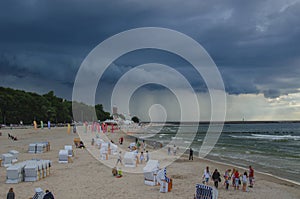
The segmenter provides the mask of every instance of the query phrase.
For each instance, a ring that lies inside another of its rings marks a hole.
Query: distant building
[[[115,106],[113,106],[113,112],[112,110],[113,113],[111,114],[116,115],[118,114],[118,108]]]
[[[114,120],[116,120],[118,117],[118,110],[117,106],[114,105],[113,107],[112,114]]]

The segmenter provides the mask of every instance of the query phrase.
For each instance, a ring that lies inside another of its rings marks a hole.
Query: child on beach
[[[140,164],[143,164],[144,156],[143,151],[142,150],[140,157]]]
[[[209,173],[209,168],[208,165],[204,171],[203,178],[204,179],[203,183],[207,185],[208,185],[209,180],[211,176],[210,171]]]
[[[246,173],[245,171],[242,177],[242,181],[243,185],[242,189],[245,193],[246,191],[246,189],[248,177],[247,171]]]
[[[121,152],[120,150],[118,157],[118,161],[117,159],[116,166],[117,166],[119,162],[120,162],[122,166],[122,159]]]
[[[231,169],[227,169],[225,172],[224,177],[225,181],[224,184],[226,188],[227,191],[229,188],[230,175]]]

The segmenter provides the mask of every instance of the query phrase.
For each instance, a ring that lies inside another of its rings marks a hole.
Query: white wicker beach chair
[[[215,188],[201,184],[196,184],[196,191],[195,195],[196,197],[194,198],[199,199],[217,199],[218,197],[218,190],[215,189]]]

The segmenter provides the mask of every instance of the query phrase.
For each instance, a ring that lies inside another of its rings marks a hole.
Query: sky
[[[71,100],[74,83],[80,67],[90,52],[103,41],[121,32],[135,28],[148,27],[158,27],[171,29],[184,34],[196,41],[203,47],[215,63],[224,83],[226,99],[226,120],[300,120],[300,0],[256,0],[248,1],[218,0],[206,1],[192,0],[188,1],[170,0],[159,1],[121,0],[110,1],[94,0],[1,0],[0,5],[0,86],[9,87],[43,94],[53,90],[57,96]],[[172,82],[172,88],[186,96],[184,103],[189,111],[193,111],[193,107],[188,103],[194,94],[198,99],[202,120],[211,120],[211,113],[209,91],[202,78],[187,61],[170,52],[154,49],[142,49],[122,55],[109,66],[99,81],[95,98],[95,103],[102,103],[107,111],[111,111],[111,107],[115,102],[111,100],[112,91],[121,77],[135,67],[147,63],[160,63],[172,67],[184,76],[192,86],[194,93],[186,93],[181,81],[177,81],[169,75],[164,75],[166,71],[141,70],[138,77],[133,77],[124,82],[125,87],[135,83],[136,78],[146,79],[153,74],[158,81]],[[118,110],[131,115],[137,115],[143,120],[158,120],[165,119],[174,121],[180,119],[180,102],[169,88],[156,84],[148,84],[138,89],[133,93],[129,104],[130,110]],[[186,120],[194,120],[192,114],[186,114]]]

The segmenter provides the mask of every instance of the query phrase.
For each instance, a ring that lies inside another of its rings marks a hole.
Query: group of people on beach
[[[15,199],[15,194],[13,188],[11,187],[8,192],[7,195],[7,197],[5,198],[10,199]],[[48,190],[46,190],[45,192],[45,196],[44,194],[43,199],[54,199],[54,195]],[[30,199],[32,199],[31,197]]]
[[[131,151],[135,151],[136,153],[137,162],[140,164],[142,164],[145,162],[143,161],[148,162],[150,158],[150,156],[148,150],[146,150],[146,145],[145,140],[142,140],[142,143],[139,142],[138,138],[136,138],[135,144],[136,142],[136,146],[133,150],[130,146],[128,147]],[[122,161],[122,153],[123,152],[119,151],[118,158],[115,166],[119,165],[117,164],[119,163],[123,164]],[[120,141],[122,137],[122,144],[124,139],[122,136],[119,140]],[[140,155],[139,154],[139,150],[141,150]],[[145,151],[145,155],[144,153]]]
[[[249,180],[249,187],[253,189],[254,179],[254,170],[251,165],[250,167],[249,165],[249,173],[245,170],[243,174],[240,174],[238,170],[234,168],[232,169],[234,170],[228,169],[226,170],[223,177],[224,177],[224,185],[227,191],[229,189],[230,181],[231,181],[233,189],[235,190],[239,190],[239,188],[242,184],[242,191],[246,192],[247,190],[247,185]],[[220,184],[218,183],[222,181],[221,179],[221,175],[217,169],[214,170],[213,174],[211,174],[208,166],[204,169],[204,173],[202,177],[203,179],[203,184],[204,184],[208,185],[210,178],[214,183],[214,185],[217,189],[219,185]]]
[[[177,152],[179,149],[179,147],[174,144],[173,149],[173,155],[176,156]],[[169,145],[168,150],[168,155],[171,155],[171,148]]]

